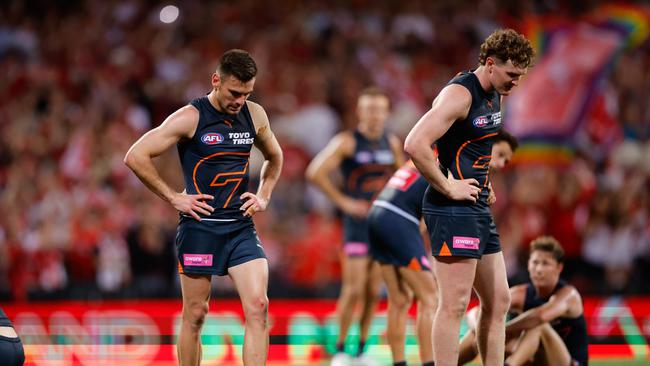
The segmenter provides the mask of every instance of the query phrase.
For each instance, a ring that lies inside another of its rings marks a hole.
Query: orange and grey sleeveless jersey
[[[239,209],[242,203],[239,197],[247,190],[249,181],[249,156],[256,135],[253,122],[246,103],[238,114],[233,115],[220,112],[211,104],[207,96],[191,100],[191,105],[199,110],[199,122],[195,133],[192,139],[180,141],[177,145],[184,177],[186,192],[190,194],[209,194],[214,196],[214,200],[206,202],[215,208],[209,219],[213,219],[230,221],[235,220],[251,220],[244,217]]]
[[[395,157],[389,143],[387,134],[384,133],[378,140],[370,140],[363,136],[359,131],[355,130],[354,135],[356,145],[354,154],[350,157],[343,160],[341,164],[341,169],[344,181],[344,193],[349,196],[358,199],[372,200],[377,193],[381,190],[390,177],[394,169],[395,161]]]
[[[462,120],[455,121],[449,129],[436,143],[439,156],[439,167],[446,177],[449,170],[456,179],[464,179],[473,178],[477,180],[481,188],[477,202],[451,200],[430,186],[427,189],[423,204],[423,212],[436,215],[471,216],[490,216],[490,209],[487,201],[488,193],[488,169],[491,158],[491,152],[494,139],[501,127],[500,95],[495,91],[485,92],[474,72],[464,72],[459,74],[448,83],[461,85],[471,92],[472,102],[467,117]]]

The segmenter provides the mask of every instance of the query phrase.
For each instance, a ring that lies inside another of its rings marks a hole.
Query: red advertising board
[[[181,302],[173,300],[150,301],[134,301],[19,303],[5,304],[1,306],[12,320],[25,345],[27,365],[42,366],[87,365],[174,365],[176,356],[174,347],[181,317]],[[337,330],[334,311],[336,303],[332,300],[282,300],[272,299],[269,312],[270,340],[269,363],[279,365],[308,365],[325,363],[333,349]],[[591,358],[638,358],[650,360],[646,338],[650,333],[650,298],[586,298],[584,304],[589,329]],[[211,301],[210,312],[203,331],[203,365],[239,364],[244,327],[242,311],[239,302],[234,300]],[[390,355],[385,336],[386,314],[383,303],[371,327],[372,338],[368,340],[368,353],[377,360],[389,362]],[[412,308],[408,326],[407,351],[411,362],[417,362],[417,345],[413,335],[414,323]],[[354,343],[359,330],[352,329],[349,342]]]

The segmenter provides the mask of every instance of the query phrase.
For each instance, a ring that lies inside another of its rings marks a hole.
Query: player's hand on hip
[[[209,216],[214,210],[214,208],[204,201],[207,200],[213,200],[214,198],[212,195],[204,194],[189,195],[184,192],[175,195],[170,202],[176,210],[191,216],[196,220],[201,221],[199,214]]]
[[[341,210],[346,214],[355,218],[360,219],[366,218],[370,207],[370,203],[364,200],[349,198],[343,200],[341,206]]]
[[[476,203],[479,194],[481,190],[477,180],[473,178],[459,180],[455,179],[449,172],[448,177],[448,181],[450,185],[450,189],[448,195],[449,198],[453,200],[468,200]]]
[[[243,216],[247,217],[251,217],[257,212],[266,210],[268,203],[268,201],[250,192],[246,192],[239,197],[244,202],[240,208],[241,211],[244,211]]]

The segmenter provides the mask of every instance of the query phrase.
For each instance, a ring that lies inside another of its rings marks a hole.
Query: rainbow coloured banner
[[[650,34],[650,8],[644,8],[638,5],[630,4],[609,4],[598,8],[591,15],[593,22],[605,25],[612,25],[620,28],[626,34],[625,46],[628,48],[633,48],[638,46],[646,40]]]
[[[506,101],[506,109],[504,115],[504,127],[520,139],[522,143],[514,161],[519,163],[568,164],[573,154],[573,147],[578,133],[585,130],[594,118],[603,118],[601,109],[597,103],[602,97],[602,82],[623,50],[638,46],[650,36],[650,11],[637,5],[617,5],[602,6],[578,21],[554,17],[543,18],[531,17],[524,21],[524,32],[538,51],[538,61],[520,85]],[[612,131],[618,129],[615,116],[604,116],[614,121]]]

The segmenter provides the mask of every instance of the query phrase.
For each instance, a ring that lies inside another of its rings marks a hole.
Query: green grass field
[[[590,363],[590,365],[599,366],[615,366],[619,365],[640,366],[645,366],[650,365],[650,360],[639,360],[621,359],[617,360],[596,360]]]
[[[650,359],[646,360],[634,360],[627,358],[629,359],[610,359],[590,360],[589,366],[650,366]],[[470,366],[481,366],[481,363],[475,362],[468,364]],[[320,364],[319,366],[329,366],[329,362],[325,362]],[[382,365],[390,366],[390,364],[385,364],[381,363],[378,365]],[[409,363],[409,365],[417,365],[417,363]]]
[[[624,359],[617,359],[613,358],[611,359],[600,359],[590,360],[589,366],[650,366],[650,359],[642,360],[636,360],[628,358]],[[471,366],[481,366],[481,363],[477,362],[473,362],[467,365]],[[330,365],[329,361],[318,364],[318,366],[328,366]],[[386,363],[378,362],[378,365],[384,366],[390,366],[390,363]],[[417,365],[420,363],[413,362],[409,362],[409,365]]]
[[[650,359],[644,360],[634,360],[629,358],[625,359],[617,359],[611,358],[613,359],[602,359],[590,360],[589,365],[592,366],[650,366]],[[467,365],[471,366],[479,366],[482,364],[477,362],[471,363]]]
[[[650,366],[650,358],[646,359],[618,358],[602,358],[598,359],[591,359],[589,363],[590,366]],[[389,360],[381,359],[376,359],[378,365],[384,366],[390,366],[392,365]],[[414,359],[409,359],[409,365],[419,365],[419,363]],[[479,362],[473,362],[468,364],[468,366],[480,366],[483,365]],[[320,366],[329,366],[329,361],[318,364]]]

